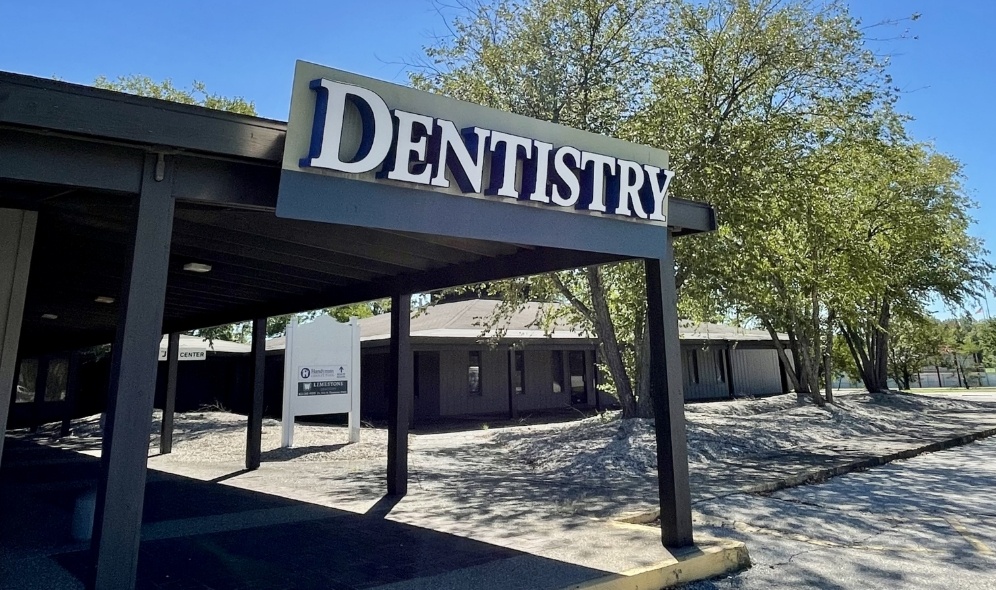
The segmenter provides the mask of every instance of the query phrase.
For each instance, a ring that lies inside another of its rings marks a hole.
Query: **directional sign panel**
[[[350,442],[357,442],[359,435],[360,388],[359,381],[360,369],[359,326],[355,317],[347,324],[340,323],[325,314],[310,323],[298,325],[295,320],[287,327],[285,355],[285,375],[282,443],[284,447],[292,446],[294,418],[298,416],[349,413]]]

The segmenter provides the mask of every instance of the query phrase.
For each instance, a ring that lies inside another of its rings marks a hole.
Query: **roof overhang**
[[[668,230],[677,235],[715,230],[714,210],[706,204],[670,199],[669,228],[596,217],[585,218],[527,209],[502,212],[503,224],[495,224],[495,203],[482,198],[457,203],[468,230],[463,236],[436,236],[430,227],[410,226],[407,231],[372,223],[378,204],[331,224],[276,217],[275,212],[286,129],[285,123],[15,74],[0,72],[0,206],[40,211],[22,334],[22,350],[27,354],[45,351],[56,343],[63,349],[111,341],[118,314],[117,305],[96,302],[96,298],[119,295],[146,154],[160,154],[173,161],[175,170],[172,194],[176,201],[163,331],[178,331],[389,296],[654,255],[661,250]],[[362,197],[397,207],[412,191],[350,186],[347,180],[339,192],[341,200]],[[183,269],[191,261],[212,266],[209,273],[192,273]],[[530,232],[556,236],[543,243],[531,245]],[[59,316],[53,320],[41,319],[45,313]]]

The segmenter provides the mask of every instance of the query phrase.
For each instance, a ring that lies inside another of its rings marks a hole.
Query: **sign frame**
[[[348,414],[349,443],[355,443],[360,441],[360,400],[361,396],[360,333],[358,318],[352,316],[346,325],[324,314],[305,324],[299,324],[296,317],[292,318],[285,332],[283,406],[282,417],[281,448],[293,447],[295,417],[301,416],[344,413]]]

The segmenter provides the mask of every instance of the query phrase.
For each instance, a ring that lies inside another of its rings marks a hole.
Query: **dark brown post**
[[[735,392],[734,375],[732,361],[731,346],[728,342],[724,350],[726,369],[726,375],[728,388],[728,392],[730,399],[735,399]],[[784,372],[782,372],[781,376],[782,382],[785,379]],[[781,364],[779,360],[779,367],[781,370]]]
[[[167,374],[160,434],[160,454],[171,454],[172,447],[174,426],[175,406],[177,391],[179,340],[180,333],[172,333],[168,335],[167,354]]]
[[[95,564],[93,586],[94,590],[131,590],[135,586],[140,539],[149,442],[149,430],[156,386],[156,373],[164,307],[174,203],[172,194],[173,158],[149,153],[145,158],[141,193],[138,199],[138,210],[122,280],[121,305],[111,362],[111,368],[92,543]]]
[[[257,318],[253,322],[252,342],[251,346],[252,368],[252,397],[248,417],[246,457],[246,469],[253,470],[259,468],[261,461],[261,445],[264,393],[266,318]]]
[[[662,257],[658,259],[645,259],[650,343],[650,358],[654,360],[650,370],[650,389],[655,415],[655,425],[657,448],[661,531],[663,546],[671,548],[693,545],[690,492],[688,476],[687,447],[682,383],[672,236],[669,231]]]
[[[391,333],[388,376],[388,402],[389,400],[387,486],[389,495],[401,496],[407,494],[408,466],[407,462],[408,446],[408,426],[413,400],[413,369],[410,336],[411,294],[397,294],[392,296],[391,319]]]
[[[586,405],[590,406],[592,402],[592,396],[594,396],[596,409],[599,405],[598,395],[595,380],[595,374],[594,355],[591,351],[583,350],[584,366],[584,374],[586,394]]]
[[[509,419],[513,420],[518,418],[518,412],[516,403],[513,379],[514,375],[514,364],[515,360],[514,355],[514,346],[510,346],[508,350],[507,359],[508,397],[508,411]]]

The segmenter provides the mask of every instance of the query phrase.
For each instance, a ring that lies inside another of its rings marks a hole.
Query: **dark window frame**
[[[552,377],[551,391],[555,394],[562,394],[566,392],[565,379],[564,351],[560,350],[551,351],[551,359],[550,363],[551,367]]]
[[[581,405],[589,403],[590,395],[590,388],[587,377],[586,364],[587,366],[587,356],[584,350],[570,350],[568,353],[567,363],[568,367],[569,389],[571,396],[572,405]],[[574,384],[574,376],[580,376],[582,385],[579,391],[575,391]],[[575,372],[571,362],[576,359],[580,359],[580,374]]]
[[[15,379],[15,389],[14,404],[34,403],[39,393],[37,388],[39,377],[39,370],[42,363],[39,358],[24,358],[19,361],[17,369],[17,375]],[[34,368],[28,371],[25,370],[26,366]],[[31,394],[30,399],[25,396],[30,392]],[[27,376],[33,374],[33,379]],[[30,380],[30,388],[28,382]]]
[[[414,399],[418,399],[420,396],[420,363],[422,355],[419,351],[413,351],[413,395]]]
[[[513,368],[512,366],[513,390],[516,395],[526,395],[526,377],[524,351],[520,350],[514,350],[512,356]]]
[[[688,361],[687,371],[689,379],[689,384],[698,385],[700,382],[700,377],[697,350],[696,348],[692,348],[687,351]]]
[[[482,361],[482,355],[480,350],[472,350],[468,352],[468,393],[470,396],[477,397],[483,396]],[[472,369],[476,368],[477,382],[475,390],[471,376],[476,372]]]

